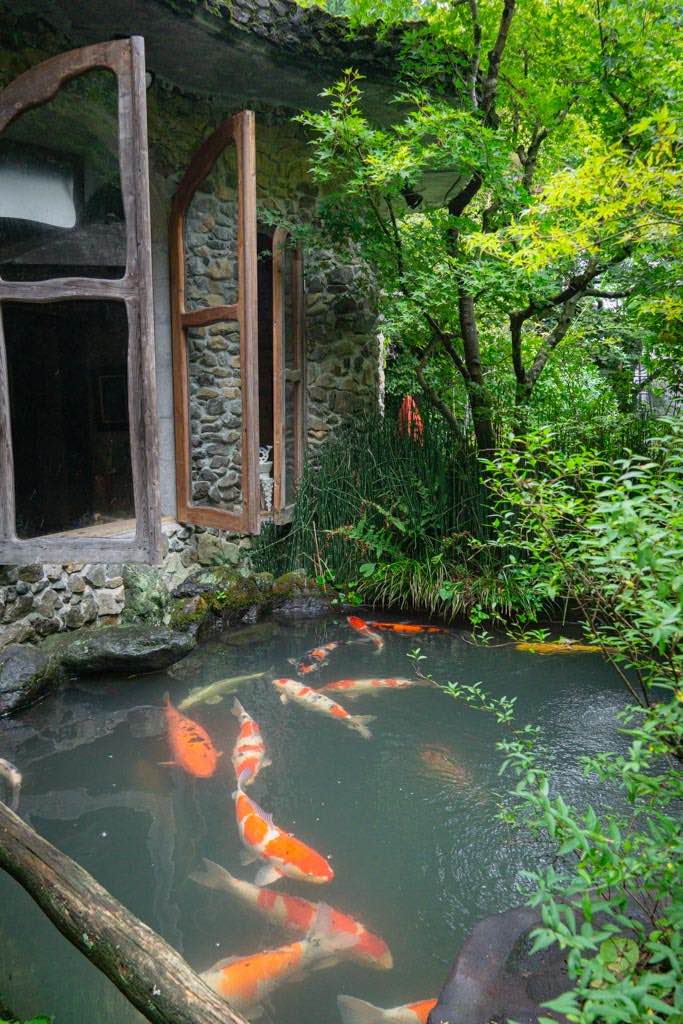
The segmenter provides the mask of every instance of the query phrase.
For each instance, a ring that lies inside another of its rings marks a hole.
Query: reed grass
[[[297,568],[342,590],[350,589],[367,603],[437,615],[448,620],[469,615],[477,608],[502,618],[539,613],[538,597],[509,569],[507,552],[495,543],[490,504],[473,438],[455,437],[441,419],[426,412],[421,441],[400,434],[394,414],[345,426],[307,456],[292,522],[285,528],[266,526],[254,544],[252,556],[256,568],[277,575]],[[647,436],[652,436],[652,422],[637,416],[601,429],[599,424],[586,440],[607,459],[623,457],[625,450],[644,450]],[[558,446],[569,451],[582,443],[575,429],[554,435]]]

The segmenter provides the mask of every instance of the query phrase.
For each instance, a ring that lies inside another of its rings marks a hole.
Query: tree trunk
[[[473,297],[462,290],[459,296],[459,319],[467,374],[466,383],[467,391],[479,453],[482,457],[491,457],[495,448],[495,440],[490,399],[485,383],[481,362],[480,344]]]
[[[0,801],[0,866],[18,881],[67,939],[74,945],[112,981],[129,1001],[153,1024],[246,1024],[243,1018],[209,988],[171,946],[131,913],[74,861],[54,847]]]

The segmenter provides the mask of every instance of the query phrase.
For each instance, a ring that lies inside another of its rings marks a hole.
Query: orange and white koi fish
[[[274,824],[272,816],[266,812],[240,789],[234,793],[236,817],[241,840],[245,848],[244,864],[260,859],[266,862],[257,872],[255,882],[257,886],[267,885],[284,876],[316,884],[323,884],[332,880],[334,872],[327,860],[316,851]]]
[[[236,878],[220,865],[205,859],[203,869],[189,874],[192,880],[206,887],[227,892],[268,920],[290,931],[306,934],[313,924],[319,904],[303,898],[260,887]],[[393,962],[391,952],[382,938],[369,931],[362,923],[334,908],[330,908],[330,924],[332,931],[353,935],[354,941],[348,948],[344,957],[377,969],[391,969]]]
[[[405,623],[383,622],[379,621],[369,620],[366,625],[373,629],[380,629],[389,631],[403,635],[411,636],[423,633],[428,635],[441,634],[448,634],[448,630],[439,626]]]
[[[287,945],[246,956],[232,957],[220,961],[199,976],[218,994],[222,996],[236,1009],[251,1019],[259,1017],[263,1011],[263,1005],[281,984],[301,979],[310,971],[332,966],[339,962],[339,955],[353,940],[347,935],[333,932],[330,922],[330,909],[324,904],[320,904],[314,923],[305,939]]]
[[[433,687],[437,685],[429,680],[421,679],[416,680],[398,677],[379,678],[341,679],[324,685],[317,691],[343,696],[353,699],[368,694],[377,695],[378,693],[417,687]]]
[[[376,648],[377,652],[381,651],[384,647],[384,639],[377,633],[372,631],[366,621],[356,616],[347,616],[347,623],[364,638],[372,641]]]
[[[290,699],[309,710],[328,715],[339,720],[351,729],[359,733],[363,738],[370,739],[372,735],[368,727],[368,723],[374,720],[374,716],[355,716],[350,714],[348,710],[327,696],[319,690],[315,690],[296,680],[284,678],[273,679],[273,684],[279,692],[281,703],[287,703]]]
[[[246,711],[239,700],[235,699],[233,703],[232,712],[239,721],[239,731],[232,755],[232,761],[239,788],[252,783],[261,769],[267,767],[272,763],[265,753],[265,747],[258,724],[254,720]]]
[[[389,1009],[382,1009],[360,999],[345,995],[338,995],[337,1000],[339,1009],[343,1024],[427,1024],[429,1013],[437,1005],[438,999],[430,999],[404,1005]]]
[[[181,714],[172,704],[168,694],[165,694],[165,705],[169,739],[173,755],[173,762],[190,774],[200,778],[208,778],[214,774],[220,754],[216,750],[206,730],[195,721]]]
[[[293,658],[288,661],[295,665],[298,675],[305,675],[317,671],[329,661],[329,656],[340,644],[336,642],[330,642],[313,649],[306,654],[300,659]]]

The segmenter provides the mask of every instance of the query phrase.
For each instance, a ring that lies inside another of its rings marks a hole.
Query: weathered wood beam
[[[129,1001],[153,1024],[246,1024],[245,1020],[207,986],[172,947],[120,903],[77,863],[54,847],[0,801],[0,867],[18,881],[67,939],[110,979]]]

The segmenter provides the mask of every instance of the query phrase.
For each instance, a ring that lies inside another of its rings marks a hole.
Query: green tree
[[[599,366],[617,347],[607,330],[596,347],[594,323],[618,318],[629,343],[620,351],[627,375],[640,362],[649,381],[677,377],[683,353],[680,244],[681,200],[679,108],[681,74],[680,9],[665,0],[529,0],[474,0],[412,4],[397,0],[351,0],[348,11],[353,23],[374,22],[381,31],[398,27],[400,88],[387,125],[373,124],[363,111],[362,77],[351,69],[326,92],[326,109],[300,116],[313,135],[312,172],[328,191],[323,220],[328,231],[358,247],[376,270],[381,290],[385,335],[410,357],[410,366],[424,395],[457,431],[466,430],[469,416],[482,453],[494,448],[496,418],[505,412],[503,395],[518,423],[523,423],[540,379],[571,348]]]

